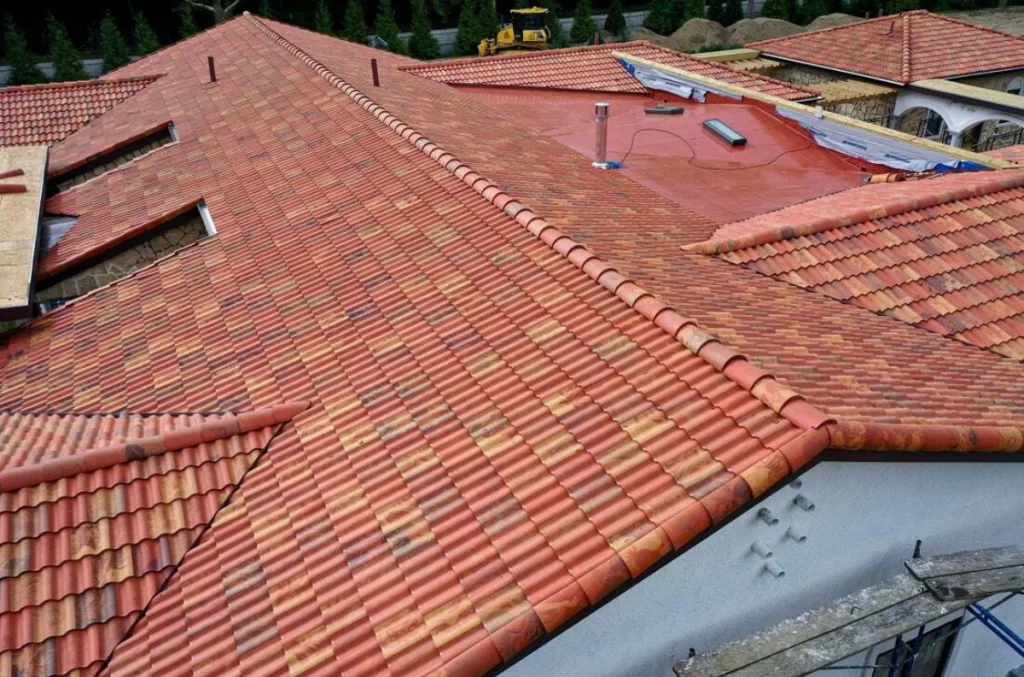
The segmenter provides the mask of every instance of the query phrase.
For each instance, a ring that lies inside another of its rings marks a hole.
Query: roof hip
[[[497,185],[392,114],[250,13],[246,12],[242,15],[256,27],[387,126],[526,229],[560,255],[730,379],[781,416],[802,429],[818,429],[830,420],[829,416],[806,402],[804,398],[771,375],[749,362],[746,357],[699,328],[695,319],[685,317],[570,237],[550,224],[531,209],[505,192]]]

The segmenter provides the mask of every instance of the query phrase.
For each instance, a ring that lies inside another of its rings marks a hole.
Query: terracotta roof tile
[[[182,141],[162,148],[162,162],[144,162],[72,189],[81,220],[92,214],[121,215],[107,228],[130,229],[195,196],[204,197],[219,233],[38,319],[7,338],[0,354],[0,406],[23,410],[232,410],[300,400],[313,402],[276,439],[113,656],[110,674],[339,672],[409,674],[442,669],[479,676],[579,613],[810,461],[827,443],[826,416],[547,221],[549,214],[452,156],[447,145],[406,118],[411,109],[384,105],[375,95],[426,97],[443,86],[392,70],[386,54],[334,40],[352,66],[381,57],[384,82],[400,77],[423,88],[373,90],[373,100],[260,21],[243,16],[154,55],[147,66],[168,73],[147,90],[147,111],[126,102],[55,152],[66,166],[170,114]],[[681,213],[636,205],[629,180],[610,178],[621,192],[610,208],[639,221]],[[216,83],[196,86],[197,55],[213,54],[221,65]],[[578,205],[569,191],[562,197],[562,211],[586,221],[601,209]],[[88,628],[68,634],[67,647],[87,640]],[[104,652],[79,650],[82,661],[102,660]],[[41,675],[65,670],[64,663],[42,665]],[[94,247],[112,235],[97,228]],[[578,169],[579,181],[600,182]]]
[[[747,46],[774,58],[786,59],[904,84],[920,80],[961,76],[1015,68],[1024,68],[1024,38],[920,10],[774,39],[752,43]]]
[[[0,456],[5,468],[0,477],[0,628],[0,662],[11,674],[32,675],[92,674],[122,639],[269,442],[281,418],[273,409],[244,415],[32,414],[0,413]],[[281,412],[290,415],[304,405]]]
[[[987,155],[1014,162],[1018,164],[1024,164],[1024,144],[1019,144],[998,149],[986,151]]]
[[[504,55],[486,58],[474,58],[432,62],[428,64],[405,66],[405,70],[436,81],[454,85],[482,85],[634,93],[643,93],[647,90],[622,67],[612,55],[613,51],[620,51],[767,94],[791,100],[804,100],[816,98],[818,93],[788,83],[677,52],[643,41]]]
[[[69,136],[94,119],[155,81],[158,76],[138,76],[129,78],[8,87],[0,88],[0,146],[56,143]]]
[[[695,247],[789,283],[1018,360],[1024,360],[1024,220],[1024,171],[1009,170],[945,176],[927,180],[865,186],[720,228],[714,240]]]

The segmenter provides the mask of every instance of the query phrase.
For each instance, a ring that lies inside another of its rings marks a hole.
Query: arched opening
[[[991,119],[976,123],[964,130],[961,147],[967,150],[983,152],[1024,143],[1024,129],[1014,121]]]
[[[1024,78],[1020,77],[1014,77],[1007,86],[1007,93],[1019,96],[1024,96]]]
[[[946,122],[940,114],[924,106],[916,106],[903,111],[899,118],[898,130],[919,137],[934,140],[941,143],[948,143],[950,136]]]

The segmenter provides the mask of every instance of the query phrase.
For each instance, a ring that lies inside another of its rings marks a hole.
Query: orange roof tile
[[[933,78],[948,78],[1024,67],[1024,38],[920,10],[753,43],[746,45],[771,57],[791,60],[902,84]]]
[[[240,17],[154,55],[148,65],[168,74],[143,93],[145,106],[129,101],[98,120],[90,134],[55,148],[56,163],[68,165],[171,114],[182,139],[132,164],[70,190],[81,220],[119,205],[117,229],[131,229],[200,195],[209,207],[219,233],[46,315],[7,337],[0,351],[0,406],[22,410],[224,410],[301,400],[313,403],[281,433],[110,660],[110,674],[226,672],[418,673],[445,668],[460,675],[483,675],[806,464],[828,443],[825,415],[592,253],[460,159],[384,108],[275,31],[279,24]],[[424,84],[417,97],[442,86],[388,69],[388,56],[342,42],[352,64],[382,58],[383,76]],[[218,59],[218,82],[197,87],[195,69],[207,53]],[[610,204],[626,220],[634,184],[618,176],[605,180],[624,189]],[[682,213],[635,206],[634,221]],[[561,211],[587,221],[593,214],[566,199]],[[112,236],[96,228],[95,247]],[[413,95],[392,85],[389,95]],[[65,669],[48,663],[40,674]]]
[[[798,101],[818,98],[818,94],[795,85],[677,52],[643,41],[502,55],[484,58],[471,58],[404,66],[405,70],[436,81],[454,85],[483,85],[635,93],[647,92],[646,88],[627,72],[611,54],[616,50],[676,67],[707,77],[782,98]]]
[[[11,145],[52,144],[64,139],[94,119],[155,81],[158,76],[138,76],[129,78],[8,87],[0,88],[0,146]]]
[[[721,228],[713,240],[691,247],[787,282],[967,343],[1019,360],[1024,360],[1024,170],[953,175],[927,180],[865,186]]]
[[[998,158],[1014,162],[1018,164],[1024,164],[1024,144],[1009,146],[1003,148],[987,151],[985,154]]]
[[[96,674],[98,668],[141,615],[145,606],[169,577],[272,438],[275,426],[304,406],[231,415],[45,414],[0,413],[0,578],[0,662],[6,673],[24,675]]]

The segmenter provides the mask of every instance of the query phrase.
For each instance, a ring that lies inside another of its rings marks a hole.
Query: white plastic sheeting
[[[742,97],[727,91],[718,89],[680,75],[671,74],[639,64],[635,64],[624,59],[619,59],[619,63],[634,77],[647,88],[655,90],[668,92],[684,98],[691,98],[704,103],[708,92],[739,101]]]

